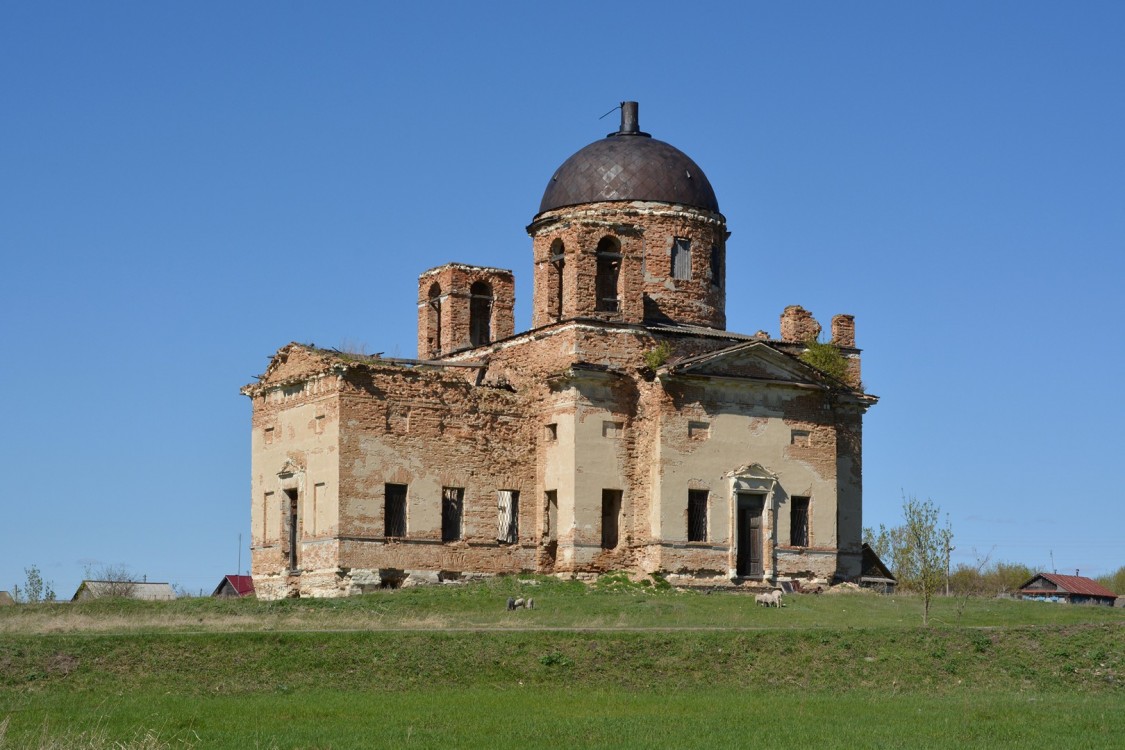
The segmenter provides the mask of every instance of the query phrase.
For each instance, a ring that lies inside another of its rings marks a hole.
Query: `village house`
[[[250,596],[254,596],[254,588],[252,576],[248,575],[230,574],[232,575],[225,575],[211,594],[212,597],[231,598],[236,598]]]
[[[168,601],[177,599],[171,584],[164,582],[130,581],[115,580],[82,580],[71,599],[72,602],[83,601],[100,598],[119,598],[152,601]]]
[[[792,578],[822,583],[860,578],[862,566],[862,418],[876,398],[862,391],[853,317],[839,314],[831,320],[831,349],[843,367],[834,375],[801,359],[822,328],[809,312],[795,305],[781,312],[779,336],[726,331],[728,229],[705,172],[683,152],[639,130],[637,103],[624,102],[619,130],[577,151],[552,175],[529,227],[534,260],[531,330],[515,332],[515,280],[508,270],[452,262],[421,273],[418,285],[418,359],[409,360],[357,354],[293,343],[280,348],[259,380],[241,390],[252,402],[252,576],[258,597],[339,596],[400,584],[527,571],[585,577],[612,570],[664,575],[679,585],[758,585]]]
[[[1077,570],[1074,575],[1062,575],[1055,573],[1039,573],[1034,576],[1019,589],[1020,596],[1026,600],[1049,601],[1060,603],[1081,604],[1094,604],[1114,607],[1118,597],[1115,593],[1092,579],[1078,575]]]

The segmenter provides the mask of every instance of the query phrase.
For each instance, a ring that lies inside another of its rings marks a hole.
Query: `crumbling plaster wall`
[[[765,577],[802,574],[830,580],[836,568],[836,430],[822,392],[777,385],[766,385],[734,380],[682,378],[668,382],[655,465],[661,468],[654,478],[659,513],[654,515],[653,538],[660,540],[659,569],[667,572],[720,571],[733,576],[736,548],[733,532],[736,472],[756,464],[778,478],[764,506],[763,527]],[[709,491],[708,542],[687,542],[687,490],[700,489]],[[790,548],[790,498],[809,497],[809,547],[800,549]]]
[[[495,572],[534,569],[537,544],[534,481],[534,424],[525,418],[521,399],[506,388],[472,384],[462,370],[410,368],[387,365],[350,372],[342,393],[341,472],[341,568],[368,571],[384,569]],[[407,485],[407,536],[401,539],[385,537],[385,487],[387,483]],[[519,491],[519,542],[513,546],[497,541],[497,490]],[[464,489],[461,540],[442,543],[442,490],[446,487]]]
[[[644,357],[663,339],[672,344],[672,360],[730,346],[731,339],[655,334],[640,326],[607,321],[579,320],[559,323],[448,358],[449,366],[414,366],[291,348],[253,394],[255,498],[255,575],[263,595],[339,596],[379,584],[383,571],[445,571],[492,573],[537,569],[546,572],[594,572],[618,569],[728,575],[733,564],[731,474],[740,467],[758,463],[779,477],[772,514],[767,513],[767,574],[827,577],[857,567],[860,523],[859,426],[862,409],[829,409],[823,391],[705,377],[655,378]],[[303,467],[297,474],[303,500],[311,483],[321,485],[317,508],[301,510],[301,576],[289,576],[281,494],[269,510],[257,498],[288,462]],[[496,490],[511,489],[520,492],[520,542],[512,546],[496,542]],[[408,485],[408,533],[405,539],[384,538],[384,484]],[[708,542],[686,542],[687,490],[706,489],[711,493]],[[441,543],[441,488],[464,487],[463,539]],[[620,543],[614,551],[601,549],[601,492],[605,489],[621,490]],[[810,547],[789,549],[789,496],[810,496]],[[549,556],[546,491],[558,495],[557,550]],[[836,498],[841,500],[840,533],[845,554],[855,547],[856,562],[836,562]],[[285,441],[266,445],[265,424],[271,423]],[[690,423],[706,423],[707,435],[689,431]],[[768,376],[749,363],[746,376]],[[837,431],[847,429],[848,441],[837,440]],[[806,436],[794,443],[794,430]]]
[[[277,598],[291,594],[296,583],[290,571],[289,500],[286,490],[296,491],[298,500],[297,545],[297,568],[309,572],[335,569],[336,541],[339,524],[338,502],[339,498],[338,466],[339,426],[338,378],[332,374],[310,375],[307,380],[285,380],[282,384],[263,387],[253,396],[251,463],[251,547],[252,569],[258,595],[263,598]]]
[[[768,385],[725,385],[703,377],[688,398],[666,394],[663,384],[645,378],[644,355],[661,339],[642,329],[583,320],[548,328],[536,340],[518,341],[489,357],[489,372],[519,385],[520,392],[534,392],[536,385],[577,361],[604,368],[615,375],[583,372],[578,380],[616,382],[616,388],[568,385],[528,412],[542,414],[540,425],[557,424],[557,444],[540,451],[537,495],[555,489],[559,499],[559,551],[554,570],[605,570],[618,569],[719,571],[728,576],[732,557],[730,472],[755,461],[767,467],[783,467],[773,515],[769,517],[770,575],[809,575],[830,580],[836,566],[836,427],[823,390]],[[712,499],[710,536],[707,543],[686,543],[687,489],[715,489],[715,477],[722,477],[719,496]],[[622,545],[611,555],[599,550],[600,490],[622,489]],[[810,545],[802,548],[789,548],[789,495],[810,497]],[[730,340],[670,337],[674,352],[701,353],[731,345]],[[710,423],[717,441],[702,452],[697,438],[687,439],[687,425],[694,420]],[[619,421],[624,430],[609,452],[600,426],[606,421]],[[771,377],[774,371],[751,365],[742,368],[747,376]],[[807,435],[794,444],[793,431]],[[705,466],[696,459],[706,453]]]
[[[845,580],[853,580],[860,576],[862,568],[862,428],[863,410],[857,406],[842,405],[836,409],[837,449],[838,471],[837,476],[838,527],[839,543],[838,575]]]

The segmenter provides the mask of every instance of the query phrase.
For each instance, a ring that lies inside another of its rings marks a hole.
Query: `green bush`
[[[853,381],[848,365],[848,361],[839,348],[830,343],[823,343],[813,339],[806,342],[806,349],[799,357],[806,363],[840,381],[859,388],[859,383]]]

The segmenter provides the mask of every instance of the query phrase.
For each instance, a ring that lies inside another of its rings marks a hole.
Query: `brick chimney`
[[[785,308],[780,317],[780,330],[781,340],[786,342],[803,343],[816,339],[821,331],[821,327],[809,311],[798,305],[792,305]]]
[[[841,314],[833,316],[831,325],[832,339],[832,343],[838,347],[847,348],[855,348],[855,320],[853,315]]]

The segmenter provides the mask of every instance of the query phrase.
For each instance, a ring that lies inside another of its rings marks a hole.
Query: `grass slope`
[[[547,580],[534,584],[510,579],[482,584],[392,592],[344,600],[274,602],[191,600],[171,603],[103,602],[81,605],[8,608],[0,612],[0,720],[9,720],[0,747],[170,747],[523,747],[559,743],[587,747],[723,747],[765,743],[835,747],[1120,747],[1125,736],[1125,613],[1117,610],[989,600],[942,600],[936,612],[945,625],[920,629],[917,600],[862,595],[789,597],[783,610],[756,608],[749,596],[682,593],[609,581],[598,588]],[[502,606],[507,594],[534,593],[538,609],[508,613]]]

